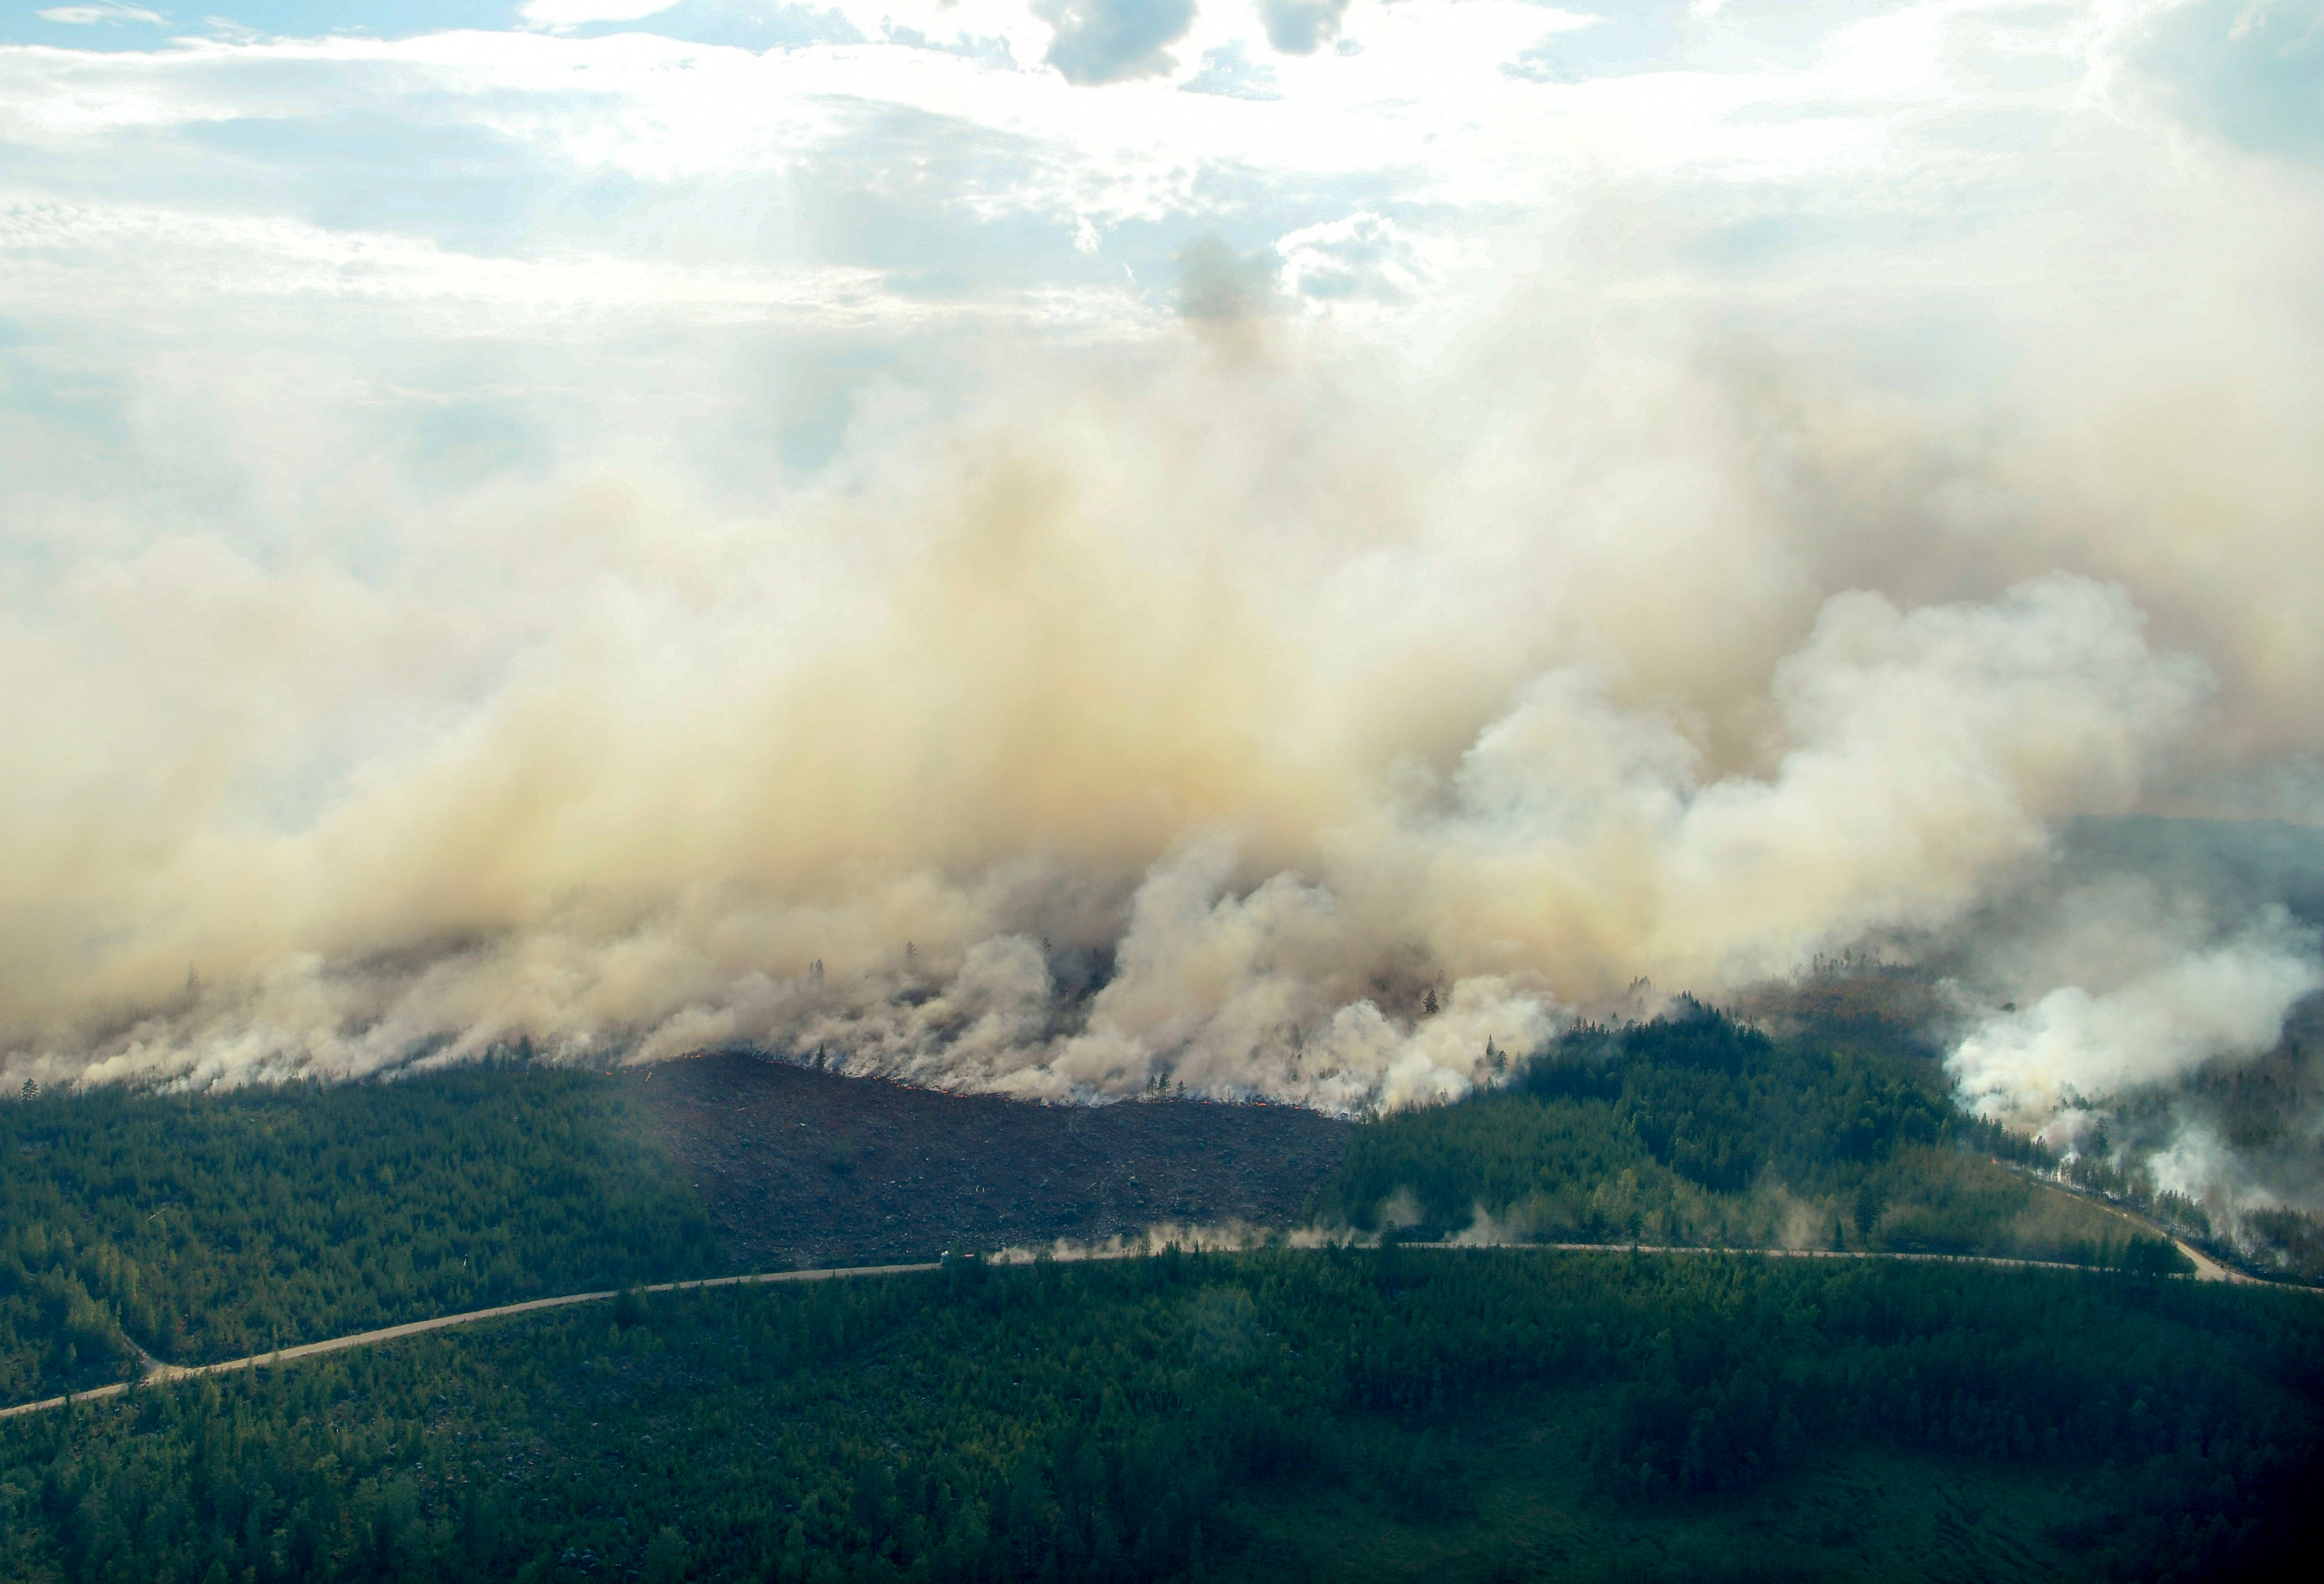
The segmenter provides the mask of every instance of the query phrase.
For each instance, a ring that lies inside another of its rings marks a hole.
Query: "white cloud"
[[[679,0],[526,0],[519,13],[523,21],[549,28],[572,28],[596,23],[613,23],[641,20],[674,8]]]
[[[492,310],[521,304],[535,314],[617,309],[719,318],[795,315],[803,320],[840,323],[906,306],[884,301],[879,273],[862,270],[689,266],[613,255],[567,255],[547,260],[519,260],[463,254],[401,235],[334,230],[290,220],[193,215],[170,208],[115,206],[99,210],[0,204],[0,256],[11,260],[13,296],[19,307],[66,310],[79,293],[104,282],[138,293],[156,307],[227,291],[240,296],[470,302]],[[155,276],[149,262],[159,252],[177,259],[180,271]]]
[[[1178,85],[1183,91],[1257,100],[1281,98],[1274,71],[1250,60],[1240,40],[1204,51],[1200,69]]]
[[[167,25],[167,16],[149,9],[123,4],[103,3],[55,7],[40,10],[35,14],[44,20],[69,25],[97,25],[124,23],[138,23],[156,26]]]
[[[1177,64],[1166,50],[1185,34],[1196,16],[1195,0],[1033,0],[1033,14],[1054,27],[1055,37],[1044,59],[1075,86],[1098,86],[1171,73]]]
[[[1351,0],[1260,0],[1260,14],[1270,43],[1280,52],[1307,54],[1338,36]]]
[[[1289,291],[1319,301],[1370,300],[1389,302],[1409,301],[1440,275],[1426,259],[1424,241],[1380,214],[1363,212],[1286,233],[1277,242]]]

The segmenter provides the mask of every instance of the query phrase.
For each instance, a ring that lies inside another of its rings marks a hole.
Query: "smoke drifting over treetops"
[[[1578,1016],[1627,1006],[1633,979],[1712,996],[1848,948],[1942,963],[1960,988],[1952,1070],[1974,1106],[2069,1143],[2089,1133],[2089,1103],[2264,1051],[2321,975],[2312,915],[2242,884],[2194,885],[2067,840],[2091,821],[2146,813],[2324,814],[2313,690],[2324,666],[2319,227],[2311,176],[2208,153],[2157,193],[2154,128],[2132,122],[2082,135],[2078,232],[2027,209],[1979,230],[1797,264],[1784,288],[1703,264],[1709,232],[1612,190],[1577,192],[1572,214],[1482,236],[1456,292],[1386,321],[1309,316],[1275,292],[1268,250],[1189,247],[1184,321],[1070,333],[947,322],[926,332],[921,380],[867,384],[819,468],[753,488],[706,464],[776,402],[746,356],[658,359],[637,321],[581,322],[563,354],[498,344],[500,308],[435,304],[475,375],[605,395],[568,444],[546,398],[507,431],[451,405],[451,444],[357,445],[363,418],[284,394],[346,372],[329,309],[252,309],[156,378],[142,423],[184,430],[151,464],[215,480],[147,522],[151,496],[20,447],[28,509],[60,523],[0,619],[0,1060],[6,1079],[229,1083],[464,1059],[512,1042],[570,1060],[650,1060],[741,1042],[931,1083],[1089,1100],[1170,1085],[1351,1109],[1455,1095]],[[218,526],[241,513],[303,525],[257,544]],[[1454,270],[1407,249],[1396,280]]]
[[[83,573],[50,624],[16,630],[18,741],[41,740],[10,821],[12,1076],[225,1079],[366,1070],[513,1042],[613,1060],[756,1042],[927,1081],[1061,1098],[1129,1094],[1157,1081],[1349,1108],[1460,1093],[1492,1048],[1523,1052],[1638,976],[1713,993],[1859,942],[1937,936],[2042,862],[2061,820],[2132,811],[2174,762],[2243,723],[2220,712],[2216,667],[2162,642],[2125,584],[2060,570],[1919,604],[1834,582],[1798,528],[1825,503],[1757,477],[1755,391],[1689,368],[1573,371],[1573,394],[1462,454],[1276,346],[1258,364],[1193,348],[1138,367],[1158,384],[1023,392],[1001,417],[932,442],[903,477],[745,523],[703,523],[597,485],[530,507],[475,558],[465,598],[394,598],[346,579],[274,573],[196,542]],[[1956,1061],[1973,1097],[2034,1122],[2064,1085],[2106,1089],[2272,1043],[2285,1008],[2318,983],[2313,940],[2288,923],[2135,931],[1964,1042]],[[446,651],[492,679],[456,714],[402,725],[403,753],[364,761],[294,819],[254,829],[235,795],[308,732],[392,706],[407,666],[441,667]]]

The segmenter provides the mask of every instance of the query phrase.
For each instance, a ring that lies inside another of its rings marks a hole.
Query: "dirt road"
[[[617,1293],[605,1291],[558,1296],[446,1316],[283,1348],[271,1353],[202,1366],[174,1366],[154,1360],[141,1348],[137,1353],[148,1366],[138,1383],[120,1382],[67,1395],[0,1409],[0,1418],[60,1408],[70,1403],[89,1402],[121,1394],[133,1385],[153,1384],[227,1373],[386,1342],[439,1329],[564,1306],[612,1300]],[[715,1278],[646,1286],[641,1290],[650,1293],[768,1283],[813,1281],[899,1274],[936,1270],[934,1262],[893,1265],[810,1270]]]
[[[0,1419],[112,1397],[128,1391],[133,1384],[154,1384],[227,1373],[382,1343],[439,1329],[565,1306],[613,1300],[615,1292],[604,1291],[553,1297],[441,1317],[280,1349],[272,1353],[203,1366],[176,1366],[161,1363],[139,1351],[148,1366],[138,1383],[115,1383],[84,1392],[0,1409]],[[1620,1244],[1538,1244],[1430,1242],[1405,1244],[1399,1246],[1434,1249],[1532,1248],[1572,1253],[1709,1255],[1943,1262],[2105,1274],[2091,1267],[1997,1256],[1895,1252],[1799,1249],[1748,1249]],[[650,1293],[757,1283],[862,1278],[928,1272],[941,1268],[936,1261],[899,1264],[808,1270],[714,1278],[647,1286],[641,1290]],[[2181,1243],[2196,1267],[2192,1280],[2250,1282],[2252,1278],[2225,1269]],[[1142,1247],[1090,1249],[1066,1256],[1069,1260],[1149,1257],[1149,1250]]]

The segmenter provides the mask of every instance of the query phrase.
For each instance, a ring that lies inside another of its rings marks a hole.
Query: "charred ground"
[[[825,1071],[731,1051],[654,1065],[629,1074],[631,1094],[700,1197],[733,1264],[752,1268],[909,1260],[943,1252],[1138,1234],[1158,1223],[1289,1225],[1341,1165],[1353,1125],[1298,1107],[1157,1098],[1097,1107],[1052,1107],[986,1096],[964,1096]]]

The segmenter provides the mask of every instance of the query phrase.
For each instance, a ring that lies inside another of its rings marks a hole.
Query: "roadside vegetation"
[[[676,1293],[548,1314],[0,1423],[0,1576],[21,1580],[761,1579],[765,1580],[1921,1577],[2144,1579],[2253,1573],[2308,1543],[2307,1501],[2324,1441],[2324,1310],[2309,1295],[2104,1274],[1878,1263],[1386,1247],[949,1271],[940,1275]]]
[[[300,1083],[210,1096],[136,1094],[109,1089],[0,1105],[0,1404],[40,1398],[134,1373],[133,1342],[174,1363],[200,1363],[521,1299],[706,1274],[721,1257],[697,1200],[622,1107],[618,1084],[597,1074],[506,1065],[329,1088]]]

